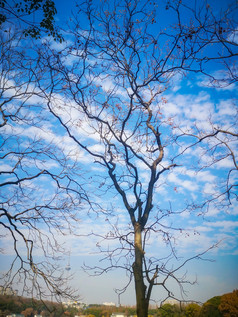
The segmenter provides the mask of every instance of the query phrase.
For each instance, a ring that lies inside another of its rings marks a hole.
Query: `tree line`
[[[43,317],[57,317],[61,316],[68,317],[73,317],[76,315],[81,315],[93,317],[110,317],[113,312],[123,313],[129,316],[136,316],[136,307],[121,306],[119,307],[91,304],[79,310],[75,307],[65,307],[57,303],[53,303],[48,301],[44,303],[38,300],[34,300],[18,296],[0,295],[0,316],[5,317],[7,314],[16,313],[22,314],[26,317],[31,317],[35,314],[39,314]],[[196,303],[170,304],[164,304],[158,308],[149,308],[148,312],[148,316],[153,317],[229,317],[236,317],[238,314],[238,290],[234,290],[233,292],[224,294],[220,296],[216,296],[208,300],[202,305]]]

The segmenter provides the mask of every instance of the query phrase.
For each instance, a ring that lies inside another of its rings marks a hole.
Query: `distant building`
[[[87,304],[76,301],[69,301],[67,302],[62,302],[63,306],[67,308],[69,307],[73,307],[79,309],[85,308],[87,306],[85,305]]]
[[[17,291],[12,289],[12,287],[6,287],[0,286],[0,295],[11,295],[16,296],[18,292]]]
[[[123,313],[113,313],[112,312],[111,317],[127,317],[127,315]]]
[[[104,302],[103,305],[108,306],[116,306],[116,304],[112,302]]]
[[[165,304],[176,305],[180,303],[181,302],[175,299],[167,299],[163,302],[163,306]]]

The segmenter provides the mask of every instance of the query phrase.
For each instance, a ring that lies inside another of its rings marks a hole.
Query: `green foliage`
[[[0,18],[0,25],[7,21],[13,23],[13,21],[18,21],[23,29],[24,36],[29,36],[36,39],[41,37],[43,32],[51,36],[57,41],[63,42],[63,37],[58,31],[56,27],[54,18],[57,12],[56,7],[54,1],[50,0],[32,0],[14,1],[0,0],[0,7],[1,11]],[[43,16],[39,22],[35,22],[33,18],[29,19],[37,12],[37,16]]]
[[[130,307],[128,309],[127,307],[127,312],[129,316],[133,316],[136,315],[136,308]],[[150,312],[149,313],[150,315]]]
[[[126,307],[122,306],[118,307],[112,306],[108,306],[95,304],[91,304],[83,311],[83,315],[89,316],[90,315],[94,316],[95,317],[109,317],[114,313],[118,312],[119,313],[123,313],[127,315],[128,316],[136,316],[136,308],[134,307]]]
[[[199,316],[201,309],[201,308],[198,304],[194,303],[192,303],[185,306],[185,316],[188,317],[195,317]]]
[[[184,316],[183,313],[182,309],[177,305],[165,304],[159,309],[159,315],[157,316],[166,317],[175,317]]]
[[[46,301],[43,303],[44,302],[38,300],[34,300],[30,298],[26,298],[19,296],[14,296],[0,295],[0,312],[1,312],[3,316],[14,313],[17,314],[24,313],[25,316],[30,316],[33,311],[35,315],[36,314],[40,314],[44,317],[57,317],[63,315],[63,314],[65,310],[62,306],[62,305],[58,303],[54,303]]]
[[[6,296],[0,295],[0,311],[10,311],[8,312],[14,311],[16,313],[20,313],[21,311],[24,307],[23,303],[22,303],[18,300],[16,300],[16,298],[12,296]]]
[[[238,316],[238,290],[235,290],[231,293],[229,293],[222,295],[219,307],[218,307],[220,311],[224,317],[234,317]]]
[[[34,312],[33,308],[29,307],[30,308],[27,308],[23,311],[20,313],[26,317],[32,317],[34,313]]]
[[[107,306],[95,304],[91,304],[81,313],[74,307],[64,308],[61,304],[49,302],[48,301],[44,302],[18,296],[14,296],[0,295],[0,317],[13,313],[19,314],[21,313],[28,317],[35,314],[40,314],[44,317],[56,317],[60,316],[71,317],[82,314],[87,316],[96,317],[109,317],[114,312],[121,312],[126,313],[127,316],[136,316],[136,307],[123,307]],[[150,309],[148,316],[153,317],[234,317],[238,316],[238,290],[234,290],[232,293],[228,293],[221,296],[215,296],[204,303],[202,307],[195,303],[180,306],[178,305],[164,304],[160,309]]]
[[[221,317],[222,315],[218,308],[220,304],[221,300],[221,296],[216,296],[210,299],[206,302],[203,305],[199,315],[201,317]]]
[[[101,308],[99,307],[91,307],[85,310],[85,314],[87,315],[91,314],[89,315],[94,315],[96,317],[101,317]]]

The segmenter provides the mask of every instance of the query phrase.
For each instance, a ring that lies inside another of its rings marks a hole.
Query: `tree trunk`
[[[135,285],[136,296],[137,312],[137,317],[147,317],[148,315],[148,310],[149,302],[147,298],[146,297],[146,285],[144,284],[143,275],[143,262],[144,252],[142,248],[141,225],[137,223],[134,226],[134,230],[135,236],[134,240],[135,246],[135,261],[133,265],[133,269]]]

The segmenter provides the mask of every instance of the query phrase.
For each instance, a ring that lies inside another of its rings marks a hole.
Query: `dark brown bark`
[[[137,316],[140,317],[147,317],[148,315],[148,310],[149,302],[147,298],[146,297],[146,285],[144,284],[143,271],[143,264],[144,252],[142,247],[141,226],[138,222],[134,225],[134,232],[135,236],[134,240],[135,246],[135,261],[133,265],[133,271],[135,283],[136,300],[137,306]]]

